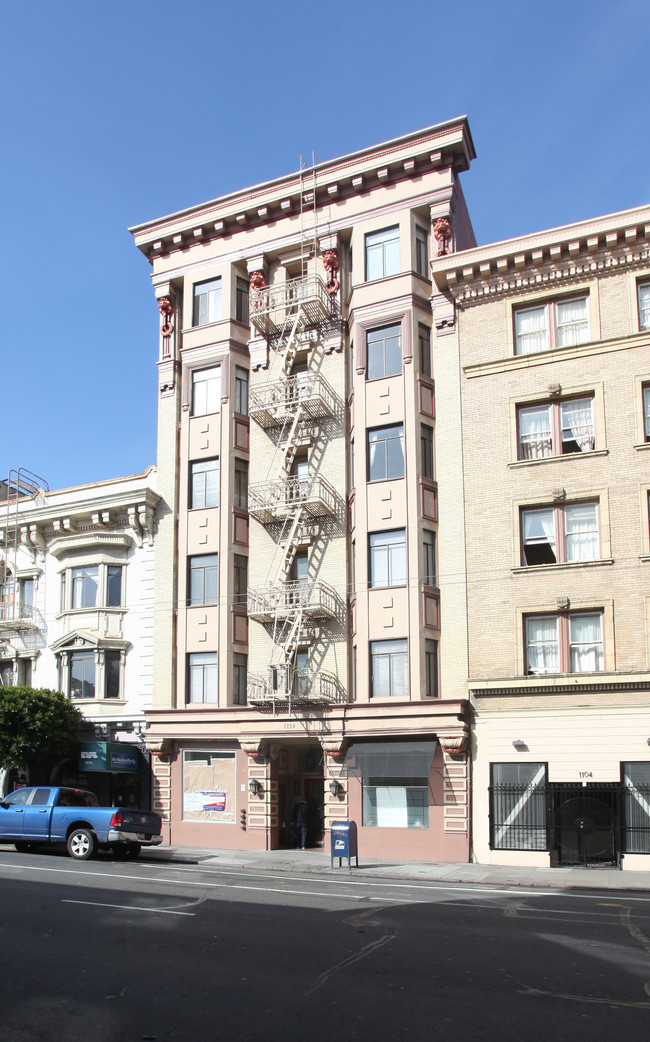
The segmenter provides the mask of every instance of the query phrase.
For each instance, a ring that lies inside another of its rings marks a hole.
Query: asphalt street
[[[197,864],[97,861],[78,864],[56,854],[23,855],[7,850],[0,853],[0,1031],[3,1042],[179,1040],[345,1039],[478,1040],[604,1042],[620,1036],[646,1042],[650,1009],[650,893],[577,891],[361,878],[348,875],[286,873]]]

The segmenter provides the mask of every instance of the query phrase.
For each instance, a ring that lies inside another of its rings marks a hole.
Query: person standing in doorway
[[[296,823],[298,834],[298,841],[299,849],[306,849],[308,828],[308,805],[306,799],[303,797],[298,805],[296,817]]]

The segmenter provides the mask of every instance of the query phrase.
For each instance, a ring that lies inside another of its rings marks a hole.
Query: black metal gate
[[[552,857],[557,865],[614,865],[620,868],[621,842],[621,783],[590,783],[586,785],[567,783],[550,783],[548,787],[550,796],[551,842]]]

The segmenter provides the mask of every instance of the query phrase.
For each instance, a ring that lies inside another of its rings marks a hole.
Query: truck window
[[[31,805],[45,805],[49,804],[50,796],[50,788],[36,788],[33,792],[33,797],[31,801]]]
[[[3,803],[13,806],[18,805],[26,805],[32,792],[32,789],[24,788],[12,793],[5,797]]]
[[[94,794],[81,790],[61,789],[57,801],[57,806],[72,807],[93,807],[98,805],[98,801]]]

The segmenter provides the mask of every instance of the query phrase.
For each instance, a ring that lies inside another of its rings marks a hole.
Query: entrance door
[[[620,785],[616,783],[599,783],[583,786],[566,783],[554,783],[550,785],[552,803],[554,844],[558,865],[620,864]]]

